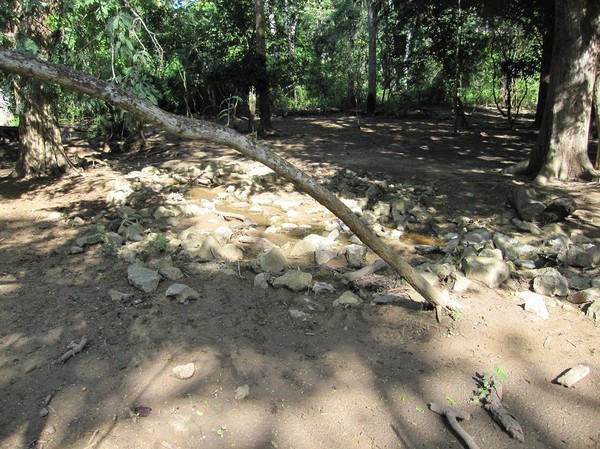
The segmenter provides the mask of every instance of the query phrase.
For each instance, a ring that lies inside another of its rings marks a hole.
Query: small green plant
[[[496,386],[508,380],[508,377],[501,366],[495,366],[493,374],[485,372],[482,374],[477,374],[476,381],[477,379],[477,389],[474,396],[471,398],[471,402],[476,403],[480,401],[485,400]]]
[[[110,241],[106,241],[108,242],[103,243],[100,250],[101,254],[107,256],[114,256],[117,254],[118,250],[117,246],[114,242]]]
[[[223,109],[219,112],[218,117],[219,119],[226,118],[227,120],[226,126],[230,126],[231,119],[235,116],[238,105],[243,102],[242,98],[238,96],[230,96],[221,102],[221,106]]]
[[[156,250],[161,251],[161,252],[166,250],[168,244],[168,240],[166,236],[162,233],[158,233],[154,239],[153,242],[153,246]]]

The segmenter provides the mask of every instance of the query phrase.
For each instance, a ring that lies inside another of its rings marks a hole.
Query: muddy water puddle
[[[316,234],[324,237],[328,236],[327,222],[335,219],[331,213],[312,199],[309,203],[304,203],[288,212],[277,206],[264,204],[254,205],[242,200],[233,199],[222,186],[211,188],[199,186],[190,189],[185,196],[192,201],[213,203],[216,210],[223,213],[237,216],[254,223],[258,232],[266,237],[273,243],[281,247],[287,244],[293,244],[310,234]],[[415,232],[406,231],[399,239],[385,240],[391,247],[404,254],[414,252],[413,245],[444,246],[444,242],[436,237]],[[348,236],[342,233],[335,241],[342,247],[351,243]],[[270,233],[267,229],[273,225],[278,227],[277,232]]]

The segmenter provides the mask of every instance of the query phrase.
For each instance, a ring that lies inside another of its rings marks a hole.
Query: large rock
[[[130,284],[146,293],[153,293],[157,288],[162,276],[155,270],[148,269],[137,263],[128,266],[128,280]]]
[[[595,287],[579,291],[571,295],[567,298],[571,303],[578,304],[582,304],[595,301],[600,299],[600,288]]]
[[[547,268],[539,271],[542,273],[533,279],[532,287],[535,292],[542,295],[551,296],[562,296],[560,297],[568,296],[569,292],[568,283],[567,279],[557,270],[553,268]]]
[[[277,274],[284,270],[286,263],[286,258],[278,247],[274,246],[264,253],[260,254],[256,259],[256,262],[253,267],[258,272],[265,272],[273,274]]]
[[[489,241],[492,237],[491,232],[484,228],[478,228],[468,232],[463,236],[463,240],[468,244],[480,247]]]
[[[528,291],[516,292],[516,296],[525,301],[524,310],[531,312],[537,315],[544,320],[548,320],[549,316],[546,304],[546,297],[540,294]]]
[[[362,245],[353,244],[347,245],[344,249],[344,253],[348,263],[349,267],[356,268],[360,268],[363,264],[363,260],[366,253],[366,248]]]
[[[586,315],[592,318],[595,322],[600,322],[600,300],[597,300],[592,303],[589,306],[586,310]]]
[[[290,270],[283,275],[275,279],[273,283],[273,287],[286,287],[291,290],[296,292],[304,290],[310,288],[312,283],[312,274],[296,270]]]
[[[592,267],[598,265],[600,261],[600,247],[592,244],[574,244],[562,249],[558,255],[558,260],[564,264],[569,266],[582,267]]]
[[[499,286],[510,277],[510,268],[505,262],[494,257],[484,257],[473,255],[464,258],[461,265],[466,277],[470,279],[482,282],[491,288],[495,288]]]
[[[192,300],[196,300],[200,298],[200,294],[192,288],[184,284],[178,283],[172,285],[166,290],[165,296],[174,298],[180,303],[185,304]]]
[[[357,307],[362,305],[363,301],[356,295],[350,291],[346,291],[333,302],[334,307],[340,306],[347,307]]]

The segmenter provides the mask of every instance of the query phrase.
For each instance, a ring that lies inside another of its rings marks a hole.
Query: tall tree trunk
[[[19,96],[21,111],[19,118],[19,126],[20,148],[16,171],[17,177],[24,177],[30,175],[37,176],[58,175],[66,172],[69,165],[64,152],[59,125],[55,112],[52,107],[51,97],[40,83],[34,80],[28,82],[24,81],[20,83]]]
[[[63,146],[56,112],[53,107],[55,99],[50,89],[46,88],[36,81],[22,80],[17,83],[16,94],[20,104],[19,125],[19,133],[20,139],[19,156],[15,172],[18,177],[56,175],[63,173],[67,170],[68,165]],[[59,6],[55,0],[48,2],[32,2],[27,11],[19,11],[21,18],[18,27],[17,39],[21,42],[26,39],[31,39],[35,44],[40,55],[49,60],[58,35],[52,32],[48,25],[48,17]],[[25,8],[20,2],[16,8]]]
[[[541,127],[545,107],[547,102],[549,81],[550,75],[554,36],[555,16],[554,11],[555,7],[554,0],[545,2],[544,17],[544,24],[540,73],[540,78],[538,88],[538,97],[535,118],[533,126],[537,128]]]
[[[597,70],[600,41],[600,5],[598,0],[556,0],[556,23],[548,99],[537,143],[531,154],[527,171],[536,177],[536,182],[542,184],[553,179],[591,179],[597,176],[587,153],[588,139],[595,75]]]
[[[269,81],[266,59],[265,13],[264,0],[255,0],[255,49],[253,61],[254,63],[254,75],[255,77],[260,119],[260,127],[263,132],[268,132],[273,130],[271,119],[270,94]]]
[[[370,1],[368,5],[368,81],[367,106],[367,115],[372,115],[375,113],[376,105],[377,67],[377,30],[378,12],[380,1],[376,0],[377,1]]]
[[[134,95],[106,82],[69,68],[34,59],[22,54],[0,48],[0,70],[35,78],[41,81],[57,84],[106,101],[115,106],[132,113],[139,118],[168,132],[183,138],[208,141],[235,149],[244,155],[262,163],[272,169],[281,177],[293,183],[328,209],[344,222],[355,234],[363,242],[406,279],[408,283],[430,303],[435,306],[438,316],[443,308],[451,310],[461,306],[457,302],[434,287],[394,250],[384,243],[377,236],[366,224],[334,195],[317,181],[268,148],[226,127],[210,122],[179,116],[166,112]]]
[[[595,163],[595,169],[600,171],[600,68],[598,68],[596,75],[596,79],[594,93],[594,119],[596,127],[597,141],[597,147]]]

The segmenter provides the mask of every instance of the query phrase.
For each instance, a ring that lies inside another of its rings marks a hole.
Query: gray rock
[[[84,251],[84,249],[82,247],[78,246],[74,245],[76,246],[72,246],[69,251],[68,254],[76,254],[83,253]]]
[[[316,282],[312,288],[313,292],[317,294],[328,293],[333,293],[336,291],[335,287],[331,284],[323,282]]]
[[[536,293],[548,296],[567,296],[569,293],[568,283],[566,278],[557,270],[553,268],[548,268],[540,270],[541,274],[535,277],[532,284],[533,289]]]
[[[132,299],[134,295],[130,293],[126,293],[113,289],[109,289],[108,292],[109,296],[113,301],[120,302],[124,302],[128,301]]]
[[[469,245],[482,246],[489,241],[492,237],[491,232],[484,228],[478,228],[468,232],[463,236],[463,240]]]
[[[104,237],[104,242],[114,247],[118,247],[122,245],[124,241],[123,237],[117,233],[113,232],[107,232]]]
[[[235,262],[239,261],[243,259],[243,251],[233,244],[225,244],[219,252],[216,253],[217,258],[224,261],[229,262]]]
[[[489,287],[491,288],[495,288],[499,286],[510,277],[510,267],[503,261],[493,257],[482,257],[474,255],[471,255],[462,260],[462,267],[466,277],[473,280],[481,281]]]
[[[254,267],[255,271],[264,272],[275,274],[279,273],[285,269],[286,263],[286,258],[278,247],[274,246],[264,253],[260,254],[257,258]]]
[[[142,234],[144,230],[144,229],[141,224],[137,223],[134,223],[129,226],[125,232],[126,238],[128,241],[137,242],[142,240]]]
[[[592,267],[597,265],[600,261],[600,247],[590,244],[574,244],[562,249],[558,255],[558,260],[564,264],[569,266],[582,267]]]
[[[195,367],[194,363],[189,363],[185,365],[180,365],[173,368],[172,371],[174,377],[184,380],[189,379],[194,375],[195,371]]]
[[[223,250],[222,246],[215,237],[209,235],[203,238],[200,246],[193,254],[201,261],[211,261],[219,258],[219,254],[221,254]],[[182,247],[186,248],[185,247],[182,242]],[[185,240],[190,242],[190,239]]]
[[[128,280],[130,284],[146,293],[150,293],[156,290],[161,279],[162,278],[158,271],[148,269],[137,263],[134,263],[128,267]]]
[[[290,257],[303,257],[311,254],[315,252],[318,247],[323,246],[328,246],[332,241],[328,238],[324,237],[314,234],[310,234],[299,241],[295,244],[293,249],[290,254]]]
[[[86,246],[87,245],[92,245],[104,242],[104,234],[100,232],[88,235],[77,238],[76,241],[77,246],[82,247]]]
[[[527,291],[523,291],[521,292],[517,292],[516,296],[525,301],[524,308],[525,311],[529,311],[535,314],[544,320],[549,320],[549,315],[546,304],[546,299],[543,295]]]
[[[591,287],[591,278],[584,276],[575,274],[575,275],[566,276],[568,283],[569,288],[573,290],[583,290],[587,289]]]
[[[166,290],[165,296],[174,298],[180,303],[185,304],[192,300],[196,300],[200,298],[200,294],[192,288],[184,284],[178,283],[172,285]]]
[[[402,196],[391,201],[390,205],[392,218],[395,223],[399,225],[403,225],[406,223],[408,216],[407,211],[411,206],[411,202],[409,198],[405,196]]]
[[[250,388],[248,384],[243,384],[245,385],[240,386],[235,390],[234,395],[234,399],[237,401],[241,401],[247,398],[250,394]]]
[[[315,262],[320,265],[326,264],[333,259],[337,257],[337,251],[331,247],[325,246],[321,246],[316,249],[315,254]]]
[[[373,207],[372,213],[385,223],[389,218],[391,214],[391,206],[389,203],[381,201],[377,201]]]
[[[264,289],[268,289],[269,287],[269,281],[271,277],[270,273],[266,272],[265,272],[257,274],[254,278],[254,286],[259,287]]]
[[[344,254],[348,263],[349,267],[354,268],[360,268],[363,264],[363,260],[365,256],[366,252],[366,248],[362,245],[352,244],[353,245],[348,245],[344,247]]]
[[[594,302],[590,304],[586,310],[586,315],[590,317],[596,322],[600,322],[600,300],[595,300]]]
[[[535,235],[541,235],[542,233],[541,229],[536,225],[533,223],[525,221],[523,221],[517,218],[513,218],[511,221],[513,224],[515,226],[520,230],[528,232]]]
[[[305,320],[308,318],[310,318],[310,314],[299,310],[295,308],[290,308],[289,311],[290,315],[293,319],[300,320]]]
[[[581,304],[595,301],[600,299],[600,288],[587,288],[589,289],[582,290],[572,294],[566,299],[572,303],[577,304]]]
[[[310,288],[312,283],[312,274],[296,270],[289,270],[283,275],[276,278],[273,283],[273,287],[285,287],[291,290],[296,292],[304,290]]]
[[[493,237],[493,240],[495,247],[501,250],[505,259],[513,261],[522,256],[531,257],[530,253],[536,249],[528,245],[524,245],[517,237],[510,237],[504,234],[496,232]]]
[[[173,266],[173,262],[172,257],[169,256],[165,257],[152,259],[147,263],[147,267],[151,269],[159,270],[164,268],[171,267]]]
[[[349,307],[357,307],[362,305],[363,301],[356,295],[350,291],[346,291],[333,302],[334,307],[340,306]]]
[[[159,206],[155,211],[153,215],[154,219],[156,220],[160,220],[161,218],[165,218],[176,217],[182,213],[177,209],[171,206]]]
[[[513,261],[514,265],[521,268],[528,269],[535,269],[536,267],[535,261],[526,259],[519,259]]]
[[[466,277],[461,274],[463,273],[456,272],[451,273],[452,282],[452,286],[451,288],[453,292],[460,293],[472,290],[478,290],[478,286]]]
[[[179,268],[171,266],[167,266],[165,267],[159,268],[159,273],[166,278],[170,280],[177,280],[183,277],[185,277],[184,276],[183,272]]]
[[[484,249],[480,251],[479,256],[482,257],[490,257],[495,258],[499,260],[503,260],[503,255],[502,251],[496,248],[484,248]]]
[[[583,365],[577,365],[572,368],[568,370],[556,380],[557,383],[569,388],[571,387],[584,378],[590,373],[590,367]]]

